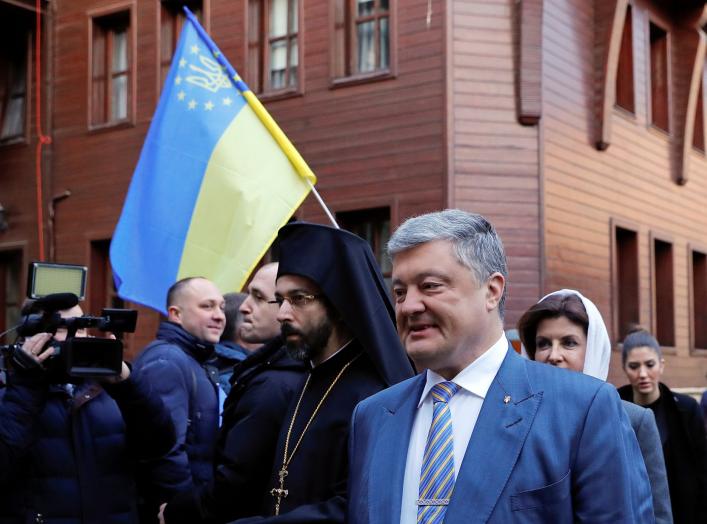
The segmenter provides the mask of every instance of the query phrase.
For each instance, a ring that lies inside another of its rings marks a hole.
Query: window
[[[248,55],[247,82],[251,90],[257,93],[272,93],[296,91],[300,85],[300,45],[298,33],[301,6],[299,0],[249,0],[248,21]]]
[[[390,211],[388,207],[369,209],[336,213],[337,221],[342,228],[350,231],[368,241],[387,284],[391,284],[390,279],[392,271],[392,267],[391,262],[386,252],[387,243],[390,237]]]
[[[617,331],[618,339],[622,340],[631,328],[639,323],[639,279],[638,250],[638,236],[636,232],[622,227],[615,227],[615,274],[616,282],[615,287],[617,294],[616,306],[617,310]]]
[[[672,244],[658,239],[653,239],[653,273],[655,328],[656,339],[663,346],[675,346],[675,340],[673,273],[673,261]]]
[[[102,308],[122,308],[126,307],[124,301],[118,296],[115,288],[109,255],[110,240],[91,241],[91,259],[90,272],[91,276],[88,281],[89,287],[91,312],[99,313]]]
[[[15,325],[19,322],[21,306],[24,298],[22,294],[23,287],[21,279],[22,267],[22,252],[18,250],[14,251],[10,251],[0,252],[0,334]],[[15,338],[15,334],[13,333],[4,337],[0,337],[0,344],[11,343]]]
[[[28,73],[30,61],[31,41],[31,19],[22,12],[16,9],[0,5],[0,144],[12,143],[23,140],[26,136],[28,111]]]
[[[692,259],[692,314],[693,336],[694,334],[693,344],[695,348],[707,349],[707,254],[696,251],[692,251],[691,255]]]
[[[174,0],[168,1],[162,0],[160,11],[160,86],[164,85],[165,80],[169,70],[176,45],[186,18],[182,8],[185,4],[199,20],[203,25],[203,9],[201,0]]]
[[[649,33],[650,44],[651,118],[651,123],[655,126],[669,133],[669,85],[668,62],[668,36],[667,32],[658,26],[651,22]]]
[[[616,104],[620,107],[628,111],[635,112],[634,97],[633,56],[633,49],[632,40],[633,36],[632,25],[632,7],[628,5],[625,17],[618,61],[616,81]]]
[[[117,123],[128,120],[128,109],[131,102],[131,58],[130,11],[121,12],[93,19],[92,30],[91,91],[91,124],[95,126]]]
[[[704,152],[705,148],[704,121],[704,111],[703,96],[704,98],[703,90],[704,80],[701,80],[697,96],[695,115],[693,130],[693,147],[698,150]]]
[[[390,14],[389,0],[335,0],[334,48],[334,76],[342,77],[371,74],[377,72],[387,72],[390,68],[391,59]]]
[[[118,296],[114,283],[113,275],[109,256],[110,240],[97,240],[90,243],[90,262],[88,284],[88,297],[91,314],[99,315],[104,308],[132,308],[133,304],[126,302]],[[125,358],[133,357],[135,345],[135,335],[130,333],[115,334],[123,343]],[[141,324],[144,323],[145,312],[141,311],[138,315]],[[95,336],[103,336],[96,332]]]

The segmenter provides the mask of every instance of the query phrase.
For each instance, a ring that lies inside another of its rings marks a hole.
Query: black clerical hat
[[[388,291],[378,265],[367,242],[361,238],[347,231],[326,226],[302,222],[293,222],[281,228],[278,234],[279,256],[278,277],[287,274],[303,276],[315,282],[341,315],[348,327],[373,361],[384,382],[390,386],[412,376],[413,369],[396,333],[394,311],[390,301]]]

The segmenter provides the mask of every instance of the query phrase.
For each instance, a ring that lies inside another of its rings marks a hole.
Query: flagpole
[[[334,217],[331,212],[326,205],[316,189],[309,179],[306,180],[312,192],[321,206],[334,227],[340,230],[340,228]]]

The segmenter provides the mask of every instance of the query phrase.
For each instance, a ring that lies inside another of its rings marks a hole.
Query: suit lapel
[[[452,498],[446,514],[445,522],[487,522],[513,470],[542,398],[542,392],[533,393],[528,382],[523,359],[509,350],[486,396],[458,474]]]
[[[400,521],[402,495],[407,454],[412,427],[420,396],[426,380],[426,374],[422,373],[405,388],[397,397],[398,401],[381,408],[383,412],[378,420],[381,425],[380,431],[376,432],[377,440],[370,469],[369,510],[369,522],[395,523]]]

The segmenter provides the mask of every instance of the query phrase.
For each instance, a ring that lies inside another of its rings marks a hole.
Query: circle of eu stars
[[[218,63],[207,56],[200,53],[201,50],[198,45],[192,45],[189,49],[189,53],[201,63],[192,64],[183,56],[178,62],[178,72],[174,79],[174,85],[178,88],[176,96],[179,102],[185,102],[188,110],[193,111],[201,110],[209,112],[220,107],[230,107],[234,101],[230,96],[218,97],[217,93],[220,89],[232,87],[228,78],[224,73],[223,69]],[[201,101],[185,91],[184,83],[203,88],[214,94]]]

